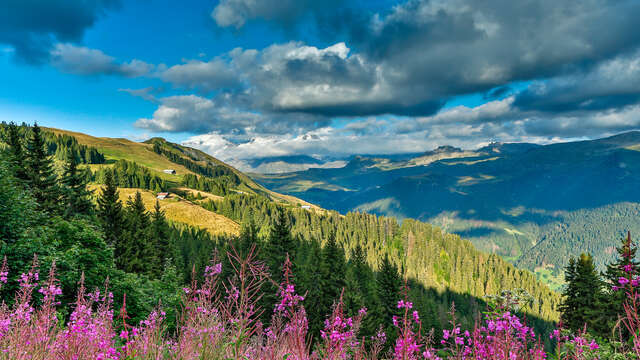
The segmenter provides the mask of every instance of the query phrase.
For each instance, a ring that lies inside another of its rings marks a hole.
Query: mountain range
[[[615,246],[626,231],[640,233],[640,132],[633,131],[601,139],[542,145],[526,143],[495,143],[473,150],[444,146],[421,154],[395,155],[355,156],[342,168],[318,169],[276,174],[251,174],[254,179],[272,190],[292,195],[339,212],[360,211],[401,218],[413,218],[432,223],[472,241],[480,250],[498,254],[520,267],[533,271],[544,281],[557,288],[562,282],[562,271],[570,256],[585,252],[593,253],[597,265],[601,267],[615,256]]]

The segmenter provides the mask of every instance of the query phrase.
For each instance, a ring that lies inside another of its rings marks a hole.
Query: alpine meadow
[[[0,360],[640,360],[640,40],[638,0],[534,1],[474,0],[191,0],[183,2],[156,0],[3,0],[0,4]]]

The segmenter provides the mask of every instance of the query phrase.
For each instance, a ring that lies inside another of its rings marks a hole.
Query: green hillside
[[[426,317],[423,323],[427,328],[441,329],[449,323],[448,308],[455,302],[460,322],[472,327],[477,314],[487,308],[487,296],[520,289],[529,294],[535,302],[525,309],[536,329],[547,333],[558,318],[559,295],[537,280],[532,273],[516,268],[498,256],[477,250],[471,243],[430,224],[412,220],[398,221],[393,218],[364,213],[340,213],[315,207],[295,198],[268,191],[240,172],[199,151],[157,138],[141,143],[120,139],[99,138],[56,130],[56,134],[74,137],[79,145],[102,155],[101,164],[80,164],[71,182],[68,171],[79,155],[71,152],[61,161],[33,151],[35,130],[22,127],[24,151],[15,153],[16,143],[3,150],[0,171],[26,179],[24,189],[9,179],[2,193],[19,195],[35,206],[28,211],[10,209],[22,203],[9,200],[11,223],[28,224],[11,230],[19,233],[15,239],[9,239],[2,251],[10,257],[12,267],[24,268],[35,251],[48,261],[71,261],[68,256],[79,249],[91,254],[96,246],[105,254],[100,263],[105,269],[91,273],[91,284],[96,285],[107,276],[115,279],[116,292],[127,293],[127,304],[131,301],[136,319],[148,312],[158,299],[173,298],[190,279],[192,270],[203,272],[213,253],[225,260],[230,244],[244,253],[256,245],[260,259],[269,266],[271,279],[278,283],[283,262],[287,255],[292,259],[299,291],[309,295],[308,315],[312,334],[319,334],[326,313],[344,288],[347,294],[348,311],[352,313],[364,306],[371,310],[373,320],[365,326],[370,336],[395,312],[405,284],[410,298]],[[27,172],[39,171],[38,176],[23,174],[17,163],[34,164],[36,155],[38,167],[26,166]],[[65,289],[74,294],[77,284],[69,273]],[[263,308],[273,309],[275,297],[265,296]],[[171,192],[168,199],[156,201],[155,194],[161,191]],[[85,181],[92,181],[93,197],[83,191]],[[91,264],[75,265],[76,272],[93,269]],[[10,127],[2,127],[2,138],[7,140]],[[119,216],[113,215],[119,202],[122,209]],[[55,241],[38,236],[49,232]],[[177,174],[165,174],[164,169],[173,169]],[[265,294],[275,293],[276,288],[267,288]],[[87,200],[94,197],[99,207]],[[51,167],[53,173],[38,170]],[[76,233],[85,236],[75,240]],[[110,196],[106,189],[114,189]]]
[[[561,279],[555,278],[566,264],[569,256],[582,251],[594,253],[596,265],[601,266],[613,259],[612,247],[627,230],[637,232],[640,228],[637,215],[640,202],[640,188],[638,182],[640,171],[640,132],[631,132],[604,139],[541,146],[532,144],[494,144],[471,152],[449,147],[442,147],[419,157],[392,161],[383,157],[355,157],[346,167],[338,169],[312,169],[302,172],[273,175],[256,175],[255,179],[273,190],[285,192],[339,211],[357,210],[403,218],[415,218],[437,224],[447,231],[456,233],[470,240],[481,250],[498,254],[524,268],[534,271],[556,287]],[[422,164],[415,159],[430,159]],[[301,186],[301,184],[321,184],[317,186]]]

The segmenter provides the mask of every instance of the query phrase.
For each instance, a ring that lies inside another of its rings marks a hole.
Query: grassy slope
[[[75,137],[80,144],[95,147],[104,154],[108,161],[113,161],[123,159],[135,162],[148,168],[164,179],[175,183],[179,183],[183,174],[194,173],[183,166],[170,161],[165,157],[154,152],[152,143],[136,142],[121,138],[114,138],[94,137],[86,134],[51,128],[46,129],[57,134],[66,134]],[[294,205],[308,205],[317,210],[321,208],[307,202],[289,195],[285,195],[269,190],[258,184],[242,172],[219,160],[199,150],[178,145],[183,149],[200,158],[211,162],[217,165],[228,167],[241,179],[242,183],[237,190],[245,192],[265,195],[275,201],[287,203]],[[163,169],[176,169],[176,175],[164,174]],[[94,168],[106,165],[89,165]]]
[[[172,193],[170,197],[164,200],[159,200],[160,206],[169,221],[192,225],[206,230],[215,235],[222,234],[238,235],[240,231],[240,226],[233,221],[219,214],[209,211],[196,204],[190,202]],[[130,196],[133,197],[137,191],[140,191],[146,208],[150,211],[154,209],[156,198],[152,192],[143,189],[121,188],[119,190],[121,200],[125,203]],[[90,186],[96,194],[99,192],[97,185]]]

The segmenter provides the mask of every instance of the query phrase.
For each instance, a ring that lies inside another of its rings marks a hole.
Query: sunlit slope
[[[178,150],[175,153],[182,157],[192,159],[204,166],[208,162],[216,165],[226,167],[240,178],[240,184],[233,191],[264,195],[275,201],[283,202],[295,205],[307,205],[316,209],[320,209],[312,204],[289,195],[284,195],[267,189],[257,183],[240,171],[225,163],[199,150],[168,142],[161,138],[154,138],[144,142],[136,142],[122,138],[94,137],[86,134],[53,128],[46,129],[57,134],[65,134],[75,137],[80,144],[94,147],[104,154],[107,160],[107,164],[101,165],[89,165],[93,168],[108,166],[110,161],[127,160],[146,167],[164,179],[179,185],[183,174],[194,174],[194,172],[181,165],[171,161],[166,157],[153,151],[153,143],[158,142],[170,148]],[[164,169],[173,169],[177,171],[175,175],[163,173]]]
[[[169,198],[162,200],[158,200],[161,207],[169,221],[195,226],[208,231],[214,235],[225,234],[234,235],[238,235],[240,231],[240,226],[235,222],[219,214],[209,211],[198,205],[184,199],[172,193]],[[157,197],[151,192],[143,189],[123,188],[119,188],[120,198],[124,205],[130,197],[134,197],[137,190],[141,193],[144,204],[148,211],[153,211]],[[90,188],[98,195],[100,191],[100,186],[91,185]]]
[[[255,176],[256,180],[276,191],[283,192],[311,201],[325,208],[346,212],[355,210],[404,218],[416,218],[439,226],[445,230],[471,240],[480,250],[498,254],[521,267],[534,271],[547,283],[557,286],[560,279],[554,277],[561,273],[569,257],[584,252],[592,253],[599,268],[613,259],[619,238],[629,230],[634,234],[640,231],[640,132],[634,131],[602,139],[544,145],[518,143],[510,144],[495,143],[470,153],[447,146],[403,161],[382,156],[355,157],[342,169],[312,169],[295,173]]]

